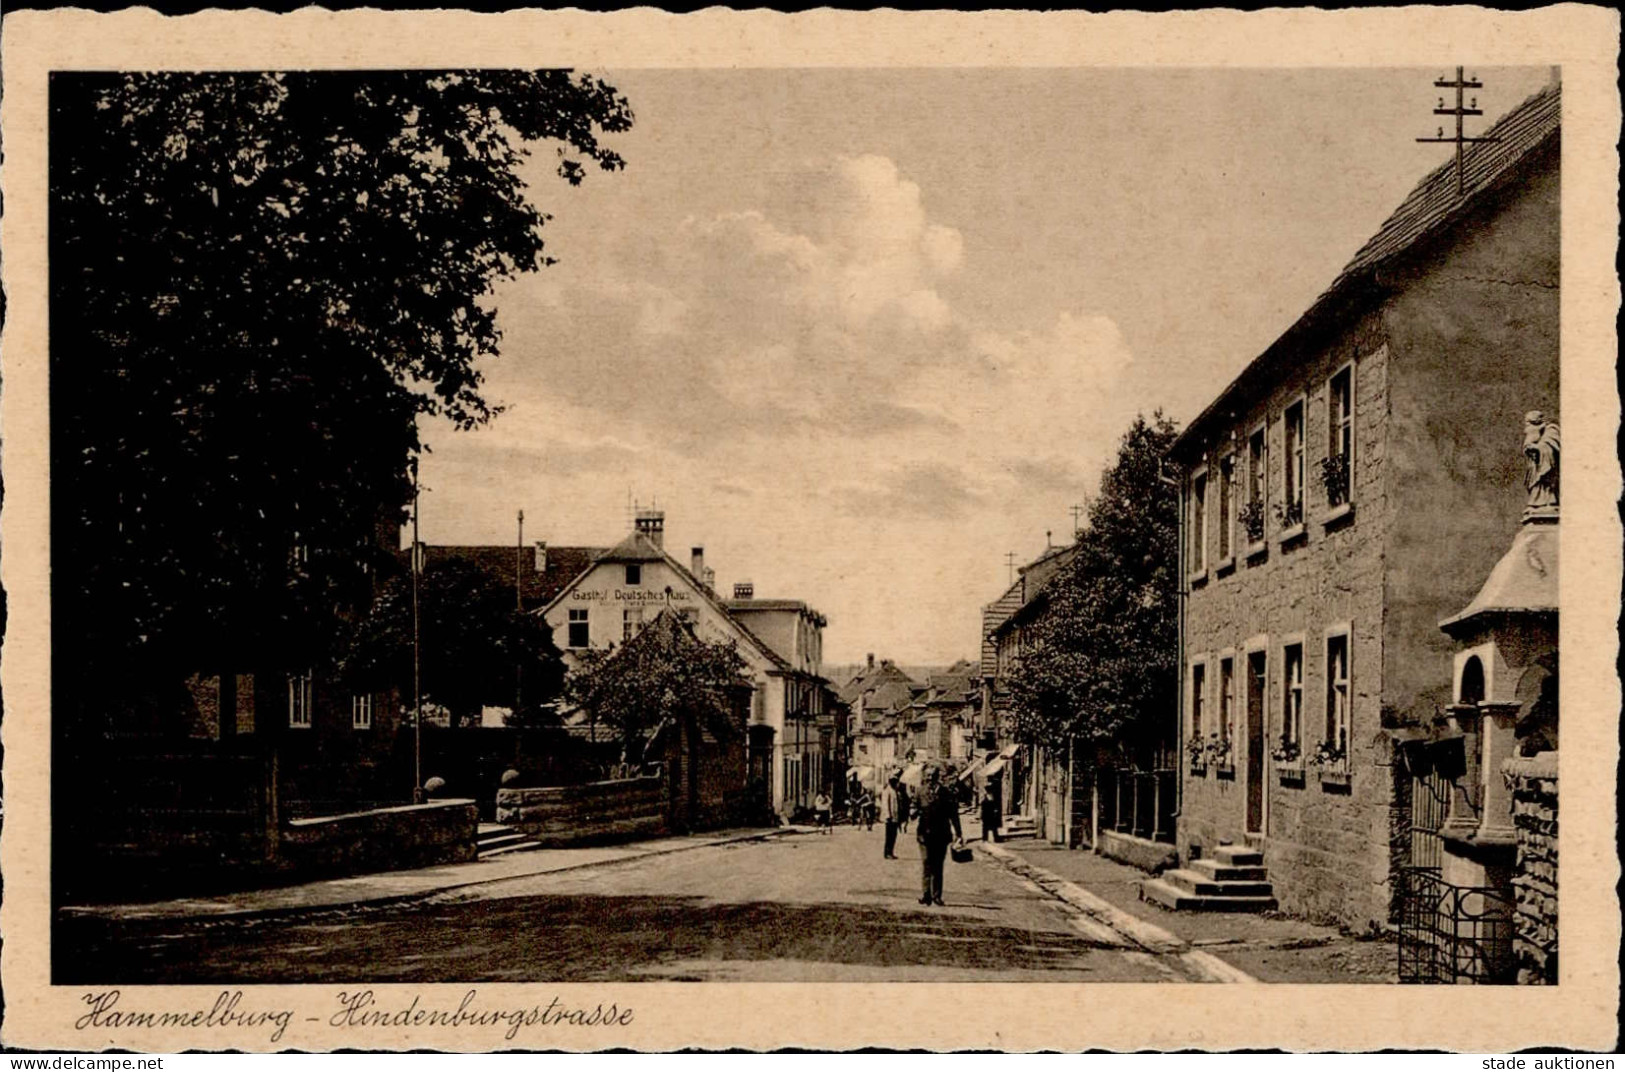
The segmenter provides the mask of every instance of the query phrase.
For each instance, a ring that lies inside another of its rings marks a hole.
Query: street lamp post
[[[412,464],[413,496],[411,566],[412,588],[413,667],[414,786],[413,795],[414,803],[423,803],[421,708],[419,575],[421,564],[421,545],[419,539],[419,490],[418,463],[414,457]]]

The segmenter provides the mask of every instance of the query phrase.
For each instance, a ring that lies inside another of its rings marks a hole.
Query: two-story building
[[[644,509],[636,518],[634,531],[614,547],[598,555],[538,611],[548,623],[568,666],[575,666],[577,653],[590,648],[606,648],[627,642],[662,611],[669,609],[704,641],[734,643],[754,684],[751,705],[753,763],[769,765],[772,809],[784,814],[806,807],[832,776],[825,743],[827,683],[820,675],[823,617],[797,601],[763,600],[758,614],[748,584],[737,587],[734,600],[723,600],[713,591],[702,548],[694,548],[689,567],[681,564],[664,550],[664,512]],[[735,614],[729,605],[753,604]]]
[[[1499,120],[1465,151],[1460,178],[1453,160],[1426,176],[1316,302],[1191,423],[1171,450],[1183,476],[1183,568],[1186,584],[1181,660],[1182,800],[1177,849],[1186,865],[1226,845],[1260,852],[1277,900],[1290,912],[1361,927],[1391,918],[1394,874],[1408,862],[1411,787],[1392,740],[1453,701],[1437,670],[1453,653],[1438,624],[1467,604],[1500,556],[1525,504],[1522,474],[1508,440],[1528,410],[1557,410],[1559,381],[1560,88],[1554,83]],[[1167,900],[1176,881],[1147,883],[1146,894]]]

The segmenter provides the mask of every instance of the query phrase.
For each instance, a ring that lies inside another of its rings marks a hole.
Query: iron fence
[[[1164,843],[1174,843],[1178,771],[1169,767],[1150,770],[1137,769],[1107,768],[1098,773],[1100,818],[1100,828]]]
[[[1463,887],[1444,881],[1437,867],[1409,867],[1401,869],[1401,896],[1398,951],[1400,983],[1484,984],[1507,984],[1516,982],[1517,966],[1513,946],[1515,904],[1507,892],[1488,887]]]

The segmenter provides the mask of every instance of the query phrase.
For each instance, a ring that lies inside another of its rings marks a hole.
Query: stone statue
[[[1539,411],[1530,411],[1525,418],[1524,451],[1526,462],[1526,485],[1528,492],[1525,517],[1546,516],[1555,517],[1558,511],[1561,443],[1559,426]]]

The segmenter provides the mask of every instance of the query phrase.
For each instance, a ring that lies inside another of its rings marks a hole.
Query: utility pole
[[[414,457],[412,464],[413,498],[411,568],[412,585],[414,754],[414,803],[421,803],[423,798],[421,717],[420,580],[422,549],[419,538],[419,512],[420,493],[418,463]]]
[[[523,561],[523,526],[524,514],[521,507],[517,513],[516,572],[515,576],[516,592],[516,612],[522,616],[524,609],[522,591]],[[522,672],[523,666],[522,657],[516,651],[515,680],[515,699],[514,712],[517,716],[522,703]]]
[[[1087,506],[1080,504],[1075,504],[1069,508],[1073,521],[1073,531],[1075,537],[1082,532],[1083,528],[1082,523],[1082,518],[1087,512]]]
[[[1493,137],[1469,137],[1465,135],[1463,121],[1465,116],[1480,116],[1484,113],[1477,106],[1476,95],[1464,104],[1464,90],[1482,88],[1483,84],[1474,78],[1469,79],[1464,76],[1464,68],[1458,65],[1453,82],[1441,76],[1434,84],[1438,89],[1455,89],[1455,107],[1446,107],[1445,98],[1440,97],[1433,114],[1455,116],[1455,136],[1446,136],[1443,126],[1439,127],[1435,137],[1415,139],[1419,143],[1453,143],[1455,147],[1455,164],[1458,197],[1464,196],[1464,145],[1468,143],[1493,142],[1501,139]]]
[[[1014,581],[1016,553],[1012,551],[1005,554],[1008,576],[1007,585],[1012,585]]]

